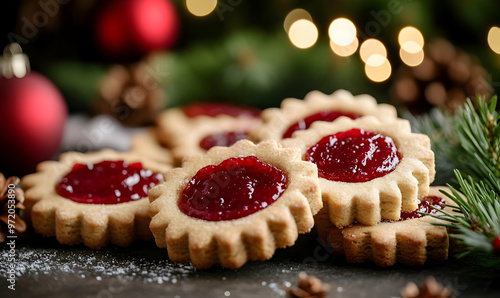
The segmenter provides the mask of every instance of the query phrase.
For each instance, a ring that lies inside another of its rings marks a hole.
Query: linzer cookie
[[[440,261],[448,259],[449,238],[445,227],[433,225],[431,223],[444,223],[444,221],[425,215],[419,214],[418,211],[433,214],[438,212],[432,206],[452,213],[454,209],[448,205],[456,206],[452,200],[439,191],[444,190],[451,193],[447,187],[431,187],[429,194],[421,199],[417,210],[409,212],[403,212],[399,221],[384,221],[374,226],[366,226],[355,224],[340,230],[332,225],[322,227],[322,229],[329,229],[328,236],[335,255],[345,255],[348,262],[353,263],[373,262],[380,266],[391,266],[397,263],[405,265],[421,265],[430,260]]]
[[[318,216],[324,219],[323,213],[336,227],[345,227],[356,221],[366,225],[375,225],[383,219],[390,220],[398,220],[401,212],[416,210],[419,198],[427,195],[430,183],[434,178],[434,155],[430,148],[429,138],[424,135],[411,133],[409,122],[405,120],[397,120],[381,122],[371,115],[354,120],[344,117],[332,122],[319,122],[312,124],[311,129],[295,132],[294,137],[280,141],[287,147],[301,148],[304,160],[317,164],[324,206]]]
[[[159,140],[158,135],[158,129],[154,128],[148,128],[145,132],[133,135],[131,141],[130,152],[132,152],[156,161],[170,165],[173,165],[173,157],[169,149],[162,145]]]
[[[26,213],[31,214],[31,219],[35,232],[47,236],[55,236],[60,243],[70,245],[81,243],[91,248],[98,249],[110,243],[122,246],[128,245],[135,239],[147,240],[153,238],[149,229],[148,200],[148,189],[163,181],[162,173],[171,167],[131,153],[120,153],[109,150],[103,150],[98,152],[85,154],[74,152],[62,154],[59,161],[47,161],[39,164],[36,173],[26,176],[22,180],[22,185],[25,190]]]
[[[282,148],[274,141],[263,142],[257,145],[247,140],[242,140],[229,147],[214,147],[204,155],[196,156],[186,159],[182,167],[167,171],[164,182],[150,190],[150,214],[152,218],[150,226],[158,246],[167,249],[170,260],[177,262],[190,262],[199,269],[205,269],[217,264],[230,268],[240,268],[247,260],[265,260],[271,258],[277,248],[294,245],[299,233],[309,232],[313,226],[313,216],[322,206],[316,166],[308,162],[302,161],[300,151],[292,148]]]
[[[249,139],[248,132],[260,123],[260,111],[255,109],[247,108],[225,104],[205,103],[203,104],[196,104],[180,108],[170,109],[161,114],[157,121],[159,129],[159,135],[160,141],[168,146],[171,150],[177,164],[181,164],[183,157],[200,154],[204,154],[209,149],[214,146],[229,146],[242,139]]]
[[[250,132],[252,139],[259,141],[271,139],[278,140],[290,138],[295,131],[308,129],[313,122],[320,121],[331,122],[342,116],[354,119],[368,115],[372,115],[383,121],[397,118],[397,114],[396,110],[393,106],[386,104],[378,104],[374,98],[366,94],[354,96],[349,92],[344,90],[339,90],[330,95],[326,95],[318,91],[313,91],[307,94],[303,100],[288,98],[282,101],[280,108],[271,108],[267,109],[262,112],[262,123]]]

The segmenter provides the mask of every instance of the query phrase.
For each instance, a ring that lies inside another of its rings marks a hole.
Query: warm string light
[[[491,27],[488,33],[487,39],[489,47],[491,48],[491,50],[497,54],[500,54],[500,28],[495,26],[494,26],[492,27]]]
[[[387,51],[383,43],[376,39],[370,38],[372,39],[368,39],[363,42],[360,48],[360,56],[363,62],[367,63],[367,60],[373,55],[379,55],[384,57],[385,59],[387,56]]]
[[[368,78],[375,82],[382,82],[387,80],[392,74],[392,67],[390,62],[387,57],[387,50],[382,42],[373,38],[364,41],[360,47],[360,56],[365,65],[365,72]],[[309,13],[302,9],[295,9],[290,12],[285,19],[284,24],[284,28],[288,35],[290,40],[294,46],[303,49],[309,48],[316,43],[318,36],[318,31]],[[346,18],[337,18],[331,22],[328,31],[330,39],[330,47],[333,52],[339,56],[344,57],[350,56],[357,51],[359,44],[356,27],[353,22]],[[398,39],[400,46],[400,56],[402,61],[409,66],[413,67],[421,64],[424,59],[424,38],[421,32],[414,27],[409,26],[404,28],[399,32]],[[488,42],[490,46],[495,52],[500,53],[500,28],[496,27],[492,27],[488,35]]]
[[[424,39],[422,33],[417,29],[413,27],[409,26],[402,29],[399,34],[398,39],[400,46],[400,57],[403,62],[407,65],[411,67],[416,66],[423,62],[424,57],[424,53],[423,49],[424,43]]]
[[[299,19],[292,24],[289,29],[288,35],[290,40],[294,46],[301,49],[305,49],[309,48],[315,44],[317,40],[318,36],[318,31],[314,23],[308,20],[304,19]]]
[[[406,51],[410,53],[414,53],[420,51],[423,47],[424,43],[424,39],[422,33],[417,29],[413,27],[409,26],[402,29],[401,30],[398,36],[398,40],[401,47]]]
[[[186,3],[186,7],[190,13],[196,16],[201,17],[205,16],[211,13],[216,8],[217,4],[217,0],[186,0],[185,3]]]
[[[424,58],[424,52],[425,51],[421,50],[415,53],[413,53],[406,51],[402,48],[400,48],[400,57],[403,62],[407,65],[411,67],[417,66],[421,64]]]
[[[308,20],[312,22],[313,21],[311,16],[306,10],[298,8],[293,10],[288,13],[284,21],[284,28],[287,34],[289,33],[289,30],[292,24],[297,21],[301,19],[303,19]]]
[[[337,18],[330,24],[328,32],[330,37],[331,41],[337,45],[342,46],[347,46],[351,44],[355,41],[357,32],[356,28],[352,21],[348,19],[344,18]]]
[[[286,31],[291,42],[294,46],[301,49],[305,49],[309,48],[315,44],[317,40],[318,36],[318,31],[313,21],[311,16],[308,12],[303,9],[298,8],[293,10],[288,13],[284,21],[284,30]]]
[[[392,72],[392,68],[390,63],[387,58],[387,52],[386,48],[382,42],[374,38],[370,38],[363,42],[360,48],[360,56],[363,62],[365,62],[365,73],[367,77],[371,80],[375,82],[382,82],[388,79]]]
[[[355,53],[359,45],[359,41],[356,36],[357,32],[356,28],[353,22],[348,19],[344,18],[338,18],[333,20],[329,27],[328,33],[330,38],[330,47],[335,54],[342,57],[347,57]]]
[[[335,43],[331,40],[330,41],[330,47],[335,54],[342,57],[347,57],[355,53],[358,47],[359,43],[358,39],[356,37],[353,42],[350,44],[346,46],[340,46]]]
[[[392,72],[392,68],[390,63],[388,59],[382,55],[376,54],[372,54],[367,60],[365,66],[365,73],[369,79],[375,82],[382,82],[388,79]]]

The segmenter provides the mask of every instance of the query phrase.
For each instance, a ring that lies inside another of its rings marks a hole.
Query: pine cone
[[[113,116],[125,125],[132,126],[139,126],[153,124],[157,116],[163,107],[165,100],[165,96],[152,72],[148,68],[147,64],[143,62],[126,67],[122,65],[116,65],[111,68],[100,86],[99,99],[96,101],[95,110],[98,114],[107,114]]]
[[[454,46],[449,42],[443,39],[438,39],[430,44],[424,51],[425,55],[422,63],[415,67],[401,66],[395,78],[395,82],[391,88],[391,97],[394,102],[408,107],[413,113],[424,113],[434,106],[442,107],[453,112],[463,105],[467,97],[474,101],[477,95],[491,96],[494,90],[489,82],[487,73],[476,58]]]
[[[26,224],[17,211],[17,213],[8,212],[13,208],[9,208],[10,205],[15,204],[15,209],[24,209],[24,194],[22,189],[16,187],[19,183],[19,177],[12,177],[5,179],[4,175],[0,172],[0,224],[1,228],[0,235],[0,242],[5,242],[5,235],[10,234],[14,234],[18,235],[26,231]],[[14,184],[14,188],[8,186]]]
[[[330,285],[323,282],[317,278],[313,276],[309,276],[304,272],[300,272],[298,276],[299,276],[299,280],[298,287],[292,287],[287,290],[288,296],[294,298],[306,298],[304,297],[313,298],[321,298],[326,297],[330,289]]]
[[[401,290],[401,296],[404,298],[450,298],[455,297],[453,290],[449,286],[445,287],[436,281],[434,277],[431,276],[427,278],[425,283],[418,288],[415,283],[409,282],[406,287]]]

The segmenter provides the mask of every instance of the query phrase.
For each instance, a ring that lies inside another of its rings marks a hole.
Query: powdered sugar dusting
[[[58,250],[48,249],[36,249],[24,247],[20,247],[16,249],[16,258],[15,262],[16,268],[15,273],[17,277],[28,277],[36,280],[45,276],[51,276],[52,279],[64,281],[65,278],[77,276],[82,279],[94,279],[98,281],[106,278],[117,277],[124,281],[141,279],[145,283],[175,283],[186,278],[195,271],[195,268],[188,264],[176,264],[169,261],[166,258],[162,259],[139,257],[130,254],[116,253],[119,249],[104,251],[95,251],[83,249],[78,249],[72,250],[67,248],[62,255]],[[9,251],[3,250],[0,255],[0,276],[8,276],[6,262]],[[166,254],[166,250],[161,252]]]

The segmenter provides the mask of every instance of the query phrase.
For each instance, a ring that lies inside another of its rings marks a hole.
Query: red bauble
[[[95,27],[95,36],[97,40],[97,44],[106,55],[113,58],[128,58],[145,54],[155,50],[172,47],[178,38],[180,24],[178,15],[175,6],[168,0],[111,0],[105,4],[99,12],[97,16]]]
[[[67,108],[62,96],[56,87],[45,77],[32,71],[21,78],[0,78],[0,166],[17,175],[33,172],[39,162],[52,158],[57,151],[59,147],[67,115]]]

